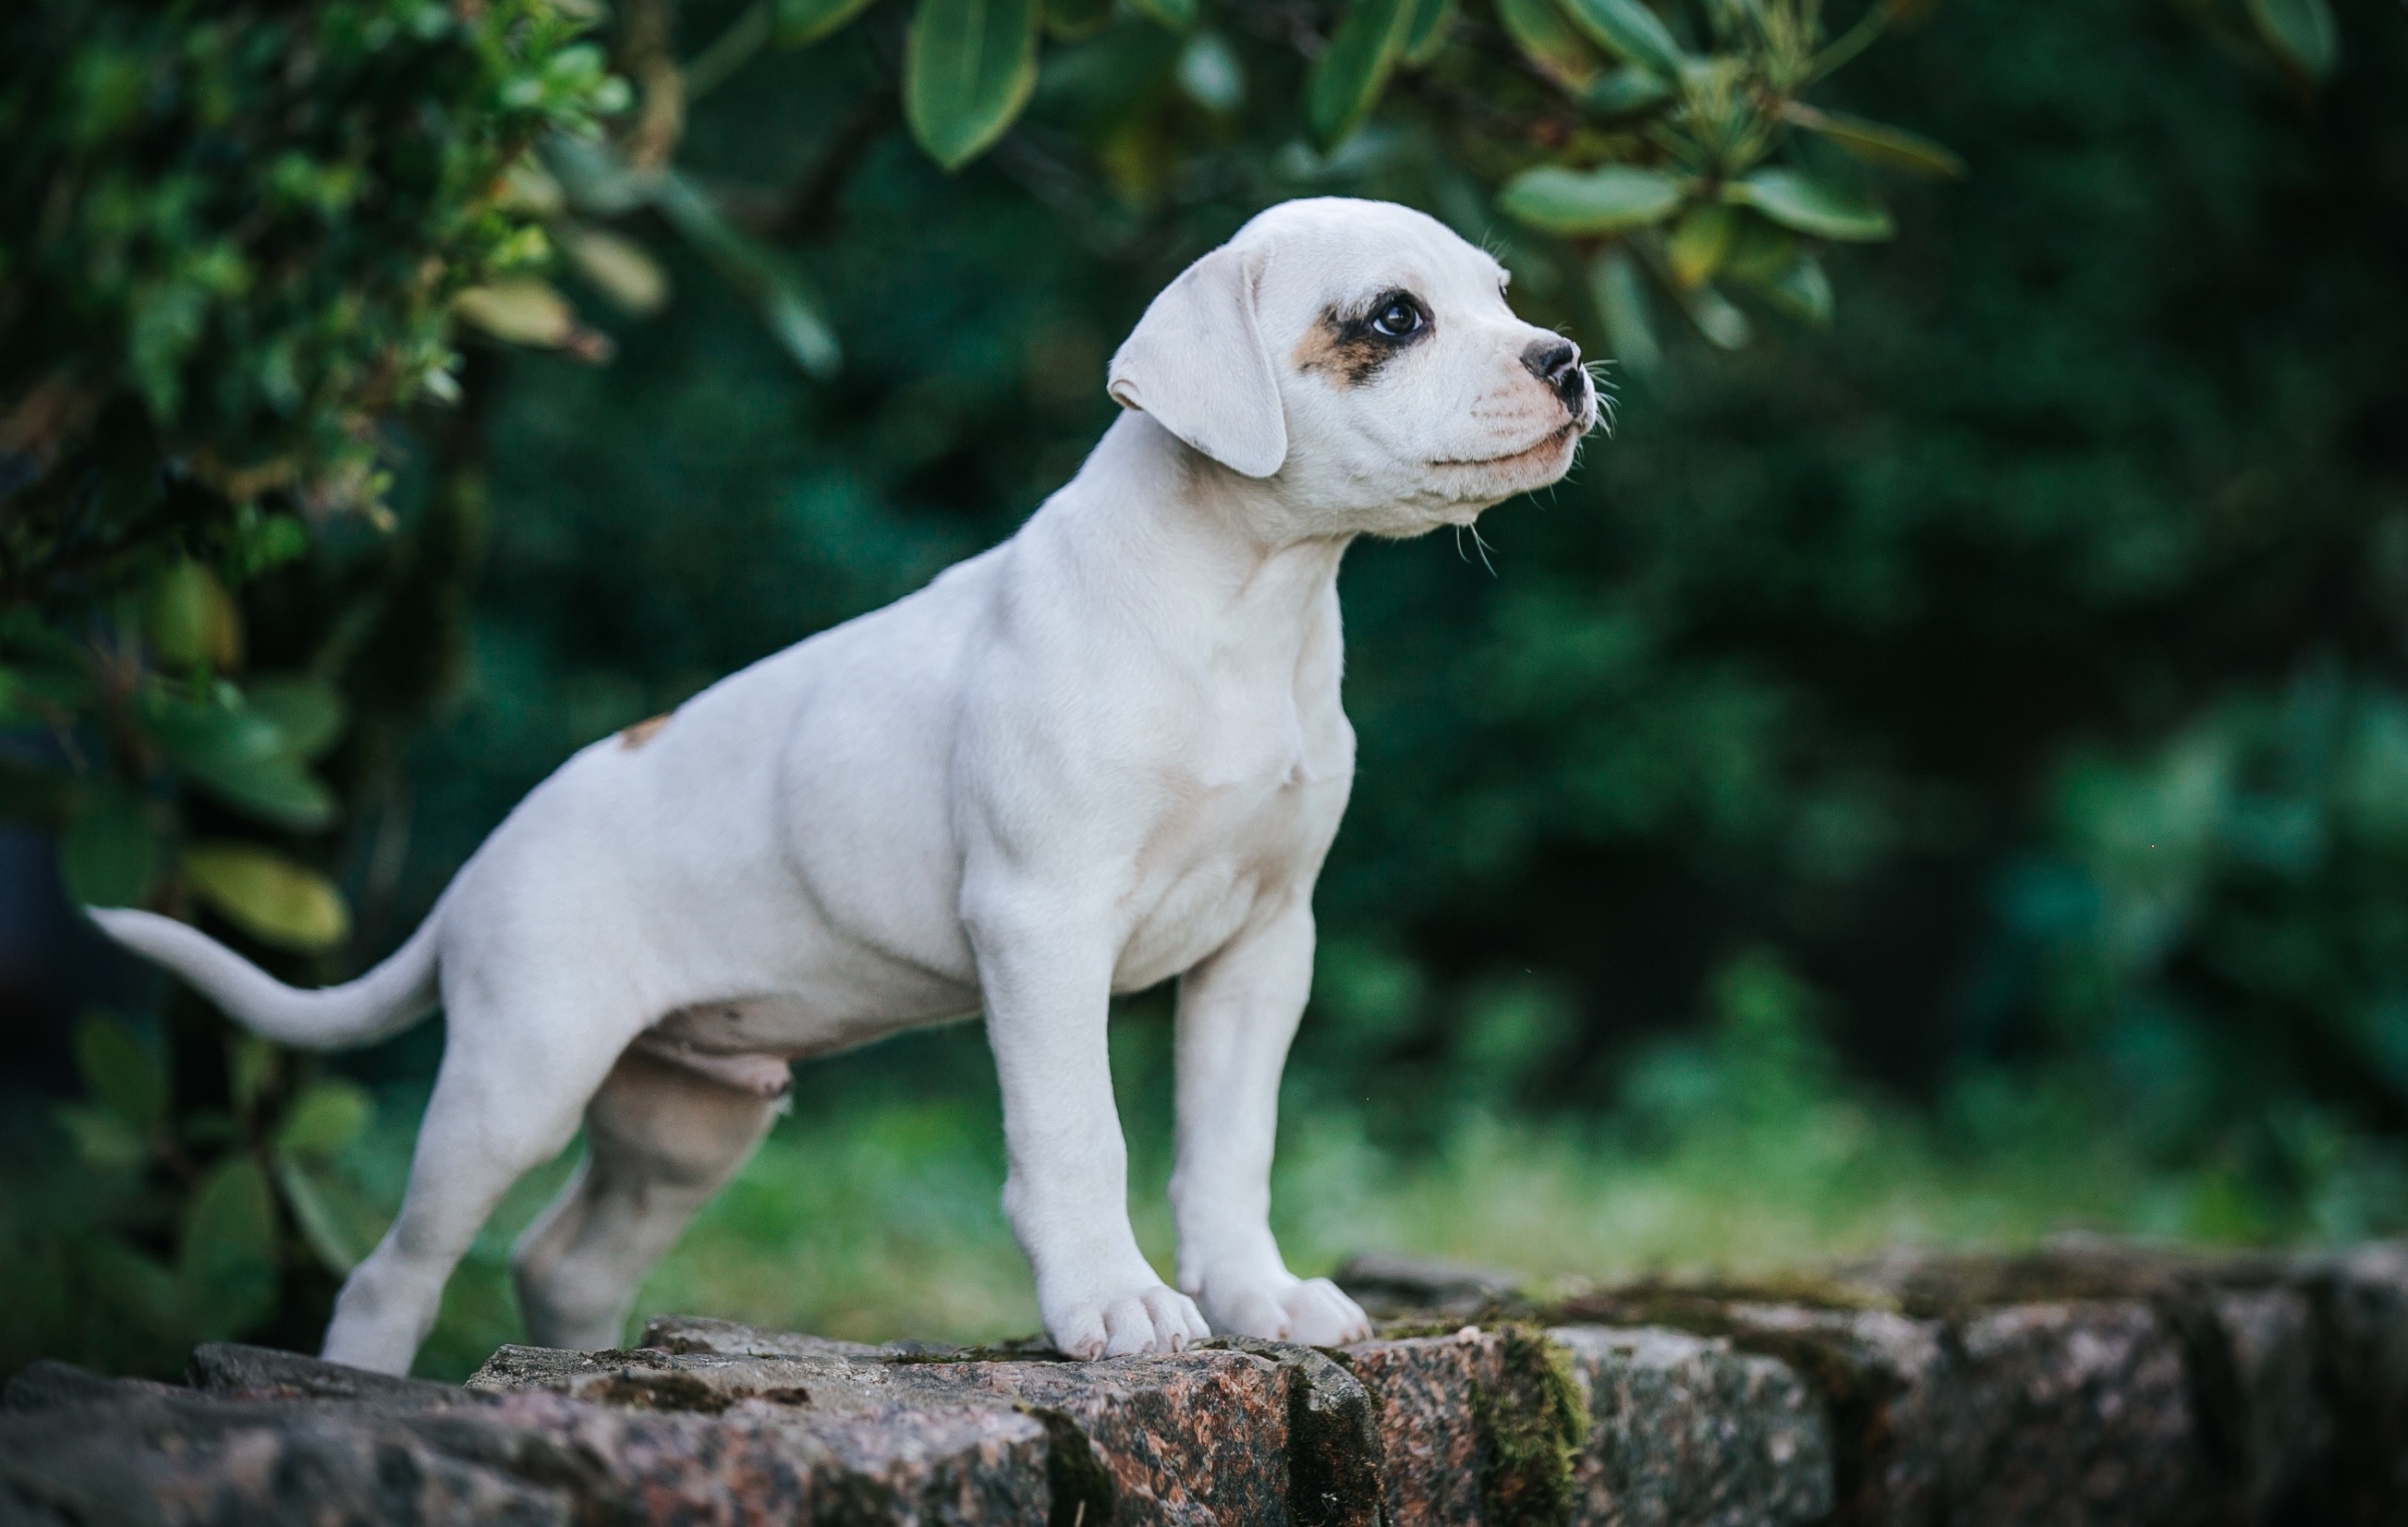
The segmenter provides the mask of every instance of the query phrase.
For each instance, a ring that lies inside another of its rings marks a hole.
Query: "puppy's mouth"
[[[1434,459],[1432,465],[1441,467],[1503,469],[1525,465],[1533,465],[1549,457],[1584,433],[1584,425],[1580,420],[1573,420],[1551,432],[1533,444],[1517,450],[1488,457]]]

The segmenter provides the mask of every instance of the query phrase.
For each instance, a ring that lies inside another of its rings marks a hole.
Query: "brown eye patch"
[[[1299,371],[1323,373],[1349,388],[1366,385],[1398,353],[1427,336],[1433,326],[1427,309],[1409,293],[1390,290],[1353,308],[1331,307],[1308,330],[1291,356]]]

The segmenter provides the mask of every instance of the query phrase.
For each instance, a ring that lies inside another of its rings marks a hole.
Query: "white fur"
[[[1355,755],[1340,695],[1339,559],[1355,535],[1413,535],[1560,477],[1597,411],[1584,377],[1568,401],[1522,361],[1541,332],[1512,317],[1497,264],[1425,216],[1389,205],[1323,198],[1271,208],[1165,289],[1112,363],[1111,392],[1127,407],[1079,473],[1010,540],[945,572],[921,592],[768,658],[693,697],[654,734],[597,741],[531,792],[466,863],[422,930],[385,964],[345,988],[296,993],[180,923],[135,910],[93,913],[119,941],[178,971],[243,1022],[286,1044],[366,1043],[427,1009],[438,980],[448,1043],[397,1221],[341,1290],[324,1352],[365,1368],[404,1371],[433,1320],[446,1277],[505,1190],[588,1123],[589,1155],[576,1180],[519,1245],[515,1267],[531,1338],[567,1348],[615,1345],[642,1273],[750,1152],[774,1112],[787,1061],[983,1010],[1005,1099],[1009,1220],[1032,1263],[1047,1334],[1078,1357],[1176,1349],[1213,1330],[1327,1345],[1367,1335],[1363,1312],[1330,1284],[1289,1274],[1267,1224],[1278,1080],[1311,981],[1313,883],[1346,804]],[[1136,1246],[1104,1038],[1109,997],[1178,976],[1176,1215],[1180,1290],[1165,1287]],[[1435,321],[1361,383],[1309,361],[1326,316],[1394,288],[1414,293]]]

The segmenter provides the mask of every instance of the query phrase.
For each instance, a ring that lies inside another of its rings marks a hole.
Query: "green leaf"
[[[2327,0],[2246,0],[2246,7],[2260,36],[2286,68],[2313,81],[2327,78],[2338,59],[2338,32]]]
[[[72,1034],[79,1071],[87,1087],[137,1139],[149,1139],[164,1126],[168,1104],[168,1079],[158,1059],[122,1022],[97,1013],[79,1019]]]
[[[1800,250],[1784,269],[1768,282],[1759,283],[1757,289],[1770,306],[1797,320],[1819,327],[1828,324],[1833,307],[1833,294],[1829,280],[1819,261],[1811,253]]]
[[[1750,288],[1769,306],[1789,317],[1817,327],[1828,322],[1832,308],[1832,290],[1819,260],[1799,247],[1794,235],[1752,212],[1740,212],[1738,225],[1721,267],[1723,277]]]
[[[1633,66],[1624,66],[1598,77],[1582,94],[1582,105],[1589,110],[1609,118],[1635,115],[1672,99],[1672,87],[1657,74]]]
[[[838,340],[800,272],[780,252],[739,230],[691,182],[673,171],[663,174],[650,193],[654,206],[717,270],[722,278],[754,306],[774,338],[810,376],[823,379],[834,374],[842,361]]]
[[[144,631],[158,660],[168,668],[188,669],[206,664],[223,673],[239,666],[242,648],[240,617],[233,600],[214,572],[196,561],[185,559],[170,565],[153,581],[144,607]]]
[[[251,578],[299,559],[308,549],[308,530],[303,521],[292,514],[262,513],[255,515],[239,514],[236,529],[236,540],[228,554],[234,575],[240,578]],[[448,370],[437,370],[428,373],[451,378]]]
[[[1693,324],[1711,344],[1727,350],[1744,349],[1753,339],[1753,326],[1745,315],[1711,285],[1701,285],[1682,294],[1683,305]]]
[[[273,1309],[277,1280],[274,1208],[267,1180],[257,1161],[238,1155],[219,1164],[207,1177],[190,1204],[178,1260],[177,1279],[182,1310],[199,1336],[221,1339],[247,1331]]]
[[[637,209],[654,197],[658,177],[633,171],[611,149],[602,142],[586,140],[557,132],[541,139],[537,149],[546,165],[558,179],[574,211],[599,217],[617,217]]]
[[[839,352],[836,337],[817,305],[790,275],[781,275],[770,282],[757,299],[763,322],[772,336],[809,375],[824,378],[837,369]]]
[[[906,117],[914,139],[947,171],[957,170],[993,145],[1026,104],[1037,78],[1037,0],[920,0],[906,40],[903,89]]]
[[[57,1106],[54,1116],[72,1139],[79,1158],[87,1164],[100,1170],[129,1170],[141,1166],[149,1158],[149,1147],[112,1109],[71,1104]]]
[[[339,1276],[349,1274],[374,1243],[375,1234],[353,1222],[354,1216],[346,1214],[342,1206],[349,1195],[329,1192],[317,1177],[298,1161],[280,1155],[275,1163],[276,1179],[305,1242],[328,1270]]]
[[[228,1060],[228,1088],[234,1111],[247,1122],[251,1118],[259,1100],[275,1082],[282,1054],[274,1043],[253,1034],[239,1031],[231,1036]]]
[[[1726,189],[1727,198],[1754,207],[1778,224],[1813,236],[1844,241],[1869,241],[1888,238],[1895,227],[1887,213],[1861,196],[1792,170],[1775,167],[1759,169]]]
[[[1962,158],[1944,146],[1910,131],[1842,113],[1826,111],[1792,102],[1785,115],[1794,124],[1823,136],[1865,161],[1936,178],[1961,178],[1967,171]]]
[[[324,754],[341,735],[347,718],[343,699],[331,683],[312,676],[294,674],[255,678],[245,686],[246,707],[252,713],[271,722],[282,735],[285,749],[295,758],[312,762]]]
[[[1676,285],[1685,290],[1695,288],[1713,277],[1719,268],[1731,243],[1734,230],[1742,215],[1739,209],[1718,202],[1692,206],[1675,223],[1666,243],[1666,258]]]
[[[1138,11],[1171,31],[1183,33],[1194,25],[1197,15],[1197,0],[1131,0]]]
[[[1401,52],[1413,15],[1412,0],[1354,0],[1314,64],[1307,82],[1307,115],[1315,141],[1326,151],[1351,136],[1373,109]]]
[[[320,874],[254,844],[209,842],[193,845],[182,854],[181,869],[196,893],[210,906],[263,942],[302,952],[316,952],[339,944],[350,931],[349,910],[338,891]]]
[[[772,41],[779,47],[794,47],[810,43],[839,30],[867,8],[873,0],[777,0]]]
[[[120,782],[111,779],[75,792],[59,842],[60,876],[69,901],[80,906],[116,907],[140,905],[158,863],[158,845],[148,804],[141,795]]]
[[[1612,358],[1627,372],[1646,376],[1660,366],[1661,351],[1654,332],[1642,278],[1627,249],[1617,245],[1600,253],[1590,264],[1588,274],[1591,294],[1605,325]]]
[[[98,1235],[87,1240],[80,1292],[89,1309],[121,1311],[124,1320],[140,1330],[175,1333],[172,1340],[179,1345],[191,1338],[182,1329],[182,1298],[171,1268],[116,1235]]]
[[[1414,67],[1424,66],[1432,62],[1444,48],[1457,18],[1456,0],[1416,0],[1407,28],[1400,56],[1404,63]]]
[[[1584,172],[1555,165],[1541,165],[1516,175],[1498,194],[1499,208],[1518,221],[1552,234],[1590,236],[1617,233],[1659,222],[1680,206],[1684,193],[1680,181],[1661,170],[1612,164]]]
[[[669,299],[670,282],[665,270],[647,250],[630,239],[601,229],[570,223],[560,226],[555,240],[581,278],[624,314],[643,318],[658,312]]]
[[[1584,93],[1594,86],[1604,72],[1604,62],[1584,36],[1570,25],[1552,0],[1497,0],[1497,11],[1502,26],[1525,55],[1547,77],[1573,93]]]
[[[353,1082],[333,1078],[312,1085],[294,1102],[276,1135],[276,1149],[305,1161],[322,1162],[337,1156],[356,1139],[373,1117],[373,1103],[365,1090]]]
[[[453,313],[490,336],[510,344],[544,349],[563,347],[579,329],[575,309],[554,287],[539,278],[522,276],[460,291],[452,301]]]
[[[1742,210],[1737,216],[1730,244],[1722,262],[1723,275],[1751,285],[1760,285],[1775,279],[1796,259],[1799,248],[1797,236],[1751,211]]]
[[[1561,0],[1570,20],[1598,45],[1624,61],[1670,79],[1678,79],[1684,60],[1681,49],[1665,24],[1641,0]]]
[[[230,806],[278,824],[307,831],[325,826],[335,816],[336,803],[330,790],[308,774],[281,729],[265,717],[236,705],[202,705],[154,690],[144,696],[143,712],[151,735],[171,762],[194,782]]]

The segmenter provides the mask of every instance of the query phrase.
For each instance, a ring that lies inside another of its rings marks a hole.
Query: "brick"
[[[1729,1342],[1657,1328],[1559,1327],[1547,1334],[1569,1351],[1590,1408],[1591,1434],[1573,1469],[1574,1521],[1586,1527],[1779,1527],[1823,1519],[1833,1506],[1832,1439],[1821,1397],[1795,1372],[1774,1358],[1734,1350]]]
[[[752,1397],[712,1410],[648,1409],[594,1403],[537,1388],[464,1396],[455,1403],[394,1406],[390,1392],[361,1400],[239,1398],[95,1380],[74,1391],[53,1383],[40,1388],[63,1403],[0,1420],[0,1505],[18,1504],[75,1521],[583,1522],[595,1520],[724,1524],[910,1522],[943,1527],[1046,1522],[1051,1509],[1048,1436],[1039,1421],[1006,1406],[868,1404],[825,1414]]]
[[[985,1395],[1025,1406],[1054,1422],[1057,1448],[1065,1444],[1062,1420],[1075,1428],[1111,1483],[1112,1523],[1197,1524],[1285,1521],[1287,1492],[1288,1381],[1276,1363],[1246,1352],[1202,1350],[1168,1356],[1129,1357],[1095,1362],[896,1362],[887,1365],[893,1386],[932,1398]]]
[[[914,1426],[913,1411],[981,1411],[1031,1418],[1047,1438],[1047,1473],[1056,1493],[1075,1493],[1091,1504],[1090,1523],[1277,1522],[1287,1519],[1289,1377],[1277,1361],[1245,1351],[1211,1350],[1088,1363],[965,1353],[895,1353],[719,1324],[656,1324],[652,1332],[696,1350],[639,1349],[582,1354],[505,1347],[468,1383],[477,1391],[552,1390],[597,1405],[718,1413],[741,1405],[776,1404],[805,1414],[853,1412],[879,1406],[892,1427]]]
[[[1502,1375],[1501,1341],[1468,1326],[1455,1335],[1377,1340],[1344,1348],[1340,1357],[1373,1397],[1383,1448],[1383,1519],[1388,1527],[1442,1527],[1483,1520],[1480,1483],[1483,1440],[1474,1414],[1472,1395],[1476,1384],[1497,1385]]]
[[[496,1520],[506,1522],[1102,1523],[1689,1527],[1831,1521],[1838,1527],[2235,1527],[2312,1521],[2363,1527],[2408,1520],[2408,1246],[2369,1246],[2305,1256],[2211,1256],[2080,1242],[2012,1258],[1893,1257],[1756,1288],[1648,1285],[1598,1289],[1542,1312],[1499,1279],[1389,1270],[1399,1297],[1483,1304],[1478,1324],[1389,1325],[1386,1337],[1335,1353],[1237,1338],[1175,1356],[1074,1363],[1033,1342],[974,1349],[863,1346],[686,1317],[654,1321],[641,1349],[586,1353],[506,1347],[463,1389],[362,1373],[307,1358],[223,1344],[195,1350],[187,1387],[103,1378],[49,1362],[11,1379],[0,1415],[0,1524]]]
[[[2337,1476],[2325,1502],[2325,1520],[2336,1522],[2394,1524],[2408,1520],[2408,1243],[2397,1242],[2358,1247],[2303,1260],[2299,1279],[2314,1302],[2321,1373],[2336,1399]]]
[[[1835,1520],[1870,1527],[1940,1527],[1949,1521],[1950,1475],[1960,1422],[1956,1391],[1959,1365],[1942,1322],[1880,1310],[1827,1309],[1736,1300],[1720,1308],[1715,1325],[1742,1348],[1780,1357],[1821,1391],[1833,1430]]]
[[[2176,1334],[2149,1305],[2137,1301],[2096,1300],[2009,1306],[1962,1321],[1962,1430],[1949,1463],[1956,1513],[1963,1518],[2010,1527],[2086,1523],[2191,1523],[2200,1520],[2214,1485]]]
[[[1569,1353],[1534,1326],[1513,1323],[1484,1329],[1469,1325],[1444,1336],[1403,1336],[1357,1344],[1337,1353],[1371,1395],[1382,1441],[1383,1518],[1390,1527],[1422,1527],[1426,1524],[1483,1523],[1487,1527],[1522,1527],[1566,1521],[1572,1507],[1574,1472],[1588,1428],[1588,1412]]]

